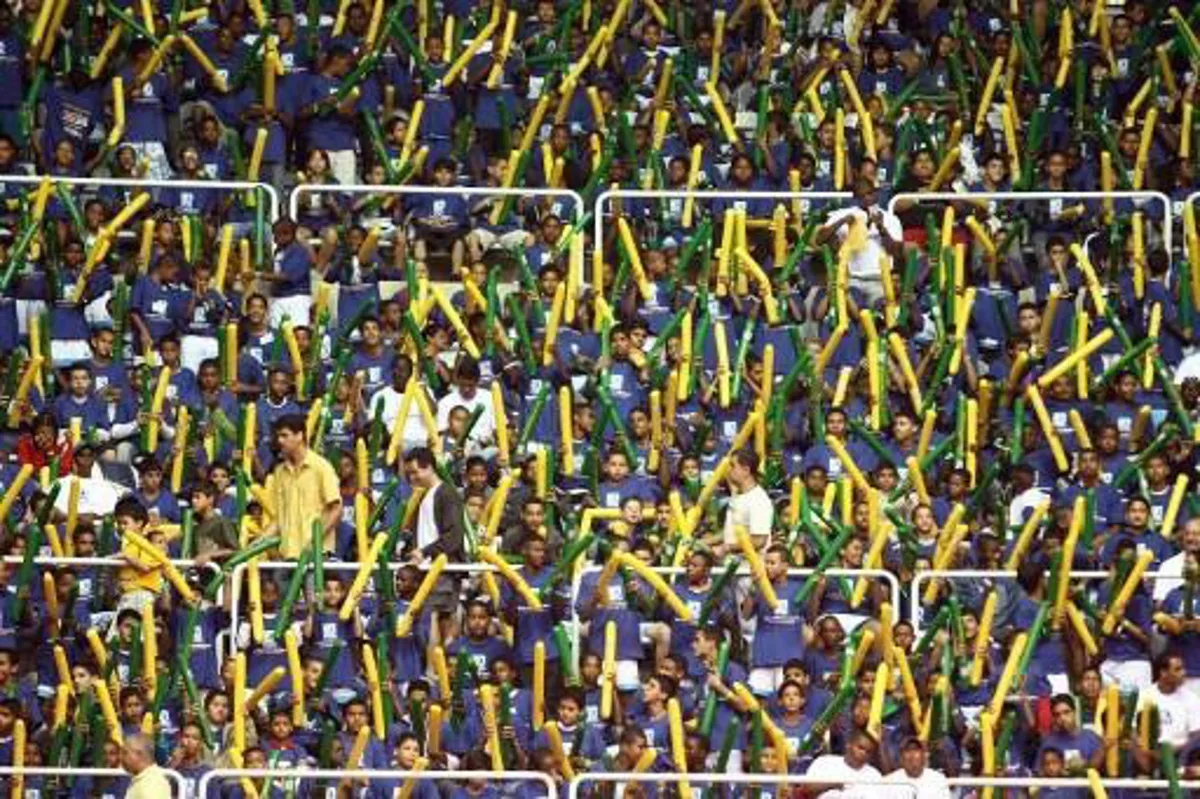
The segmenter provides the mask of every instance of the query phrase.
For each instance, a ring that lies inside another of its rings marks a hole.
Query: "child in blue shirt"
[[[782,543],[769,546],[763,559],[765,572],[776,594],[778,602],[774,607],[770,606],[754,580],[753,589],[756,593],[748,596],[742,602],[743,617],[753,617],[757,621],[750,658],[751,672],[749,678],[750,689],[760,696],[768,696],[775,692],[783,682],[783,667],[786,662],[804,651],[805,630],[804,617],[793,609],[791,599],[800,590],[802,579],[788,577],[787,549]]]
[[[465,616],[464,635],[451,640],[446,649],[448,658],[455,658],[459,652],[466,652],[474,664],[480,681],[490,679],[490,663],[498,657],[511,656],[510,647],[501,639],[491,634],[491,628],[494,620],[490,604],[486,599],[478,597],[467,602]]]

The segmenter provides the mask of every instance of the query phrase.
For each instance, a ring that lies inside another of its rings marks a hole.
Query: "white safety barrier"
[[[671,773],[619,772],[606,773],[588,772],[578,775],[568,783],[564,799],[580,799],[582,787],[584,796],[591,795],[584,786],[591,784],[597,787],[604,785],[613,785],[612,799],[622,799],[626,785],[672,785],[686,782],[690,785],[711,786],[757,786],[763,791],[761,796],[776,796],[775,792],[765,790],[778,786],[830,786],[830,779],[800,775],[769,773],[756,774],[734,773],[688,773],[684,775]],[[916,782],[905,780],[863,780],[853,782],[855,788],[873,787],[879,789],[881,795],[886,792],[894,799],[918,799],[920,787]],[[740,795],[757,799],[761,794],[743,791]]]
[[[230,574],[229,580],[232,584],[229,633],[230,654],[234,654],[238,649],[238,633],[240,622],[240,610],[241,588],[244,573],[250,567],[247,562],[235,567]],[[497,571],[495,567],[487,564],[447,564],[443,573],[471,575]],[[349,573],[351,577],[359,571],[359,563],[339,561],[323,563],[324,572]],[[294,571],[296,563],[292,561],[263,561],[258,564],[260,571],[272,571],[289,572]],[[407,561],[396,561],[384,564],[392,574],[407,566],[414,565],[423,571],[428,570],[430,564],[413,564]],[[362,596],[375,596],[373,577]],[[305,579],[311,579],[311,575]]]
[[[472,198],[497,197],[534,198],[563,198],[571,201],[574,206],[573,218],[578,219],[583,215],[584,201],[577,192],[568,189],[476,187],[448,186],[449,187],[404,185],[336,184],[298,184],[289,194],[289,215],[294,220],[298,215],[301,197],[306,194],[367,194],[413,196],[456,196]]]
[[[1174,217],[1172,201],[1165,193],[1157,191],[1142,190],[1138,191],[1056,191],[1052,192],[1024,191],[992,192],[925,192],[921,193],[907,192],[894,195],[889,199],[888,212],[895,214],[898,201],[912,201],[917,203],[934,202],[972,202],[978,200],[1022,201],[1040,201],[1046,203],[1071,199],[1089,200],[1124,199],[1161,202],[1163,206],[1163,242],[1169,257],[1173,257],[1172,252]]]
[[[306,793],[300,795],[333,799],[338,796],[336,786],[344,780],[365,781],[389,780],[397,782],[397,787],[405,781],[426,781],[485,780],[490,783],[537,783],[545,787],[545,799],[558,799],[558,790],[554,781],[544,772],[522,771],[429,771],[416,772],[398,769],[379,770],[363,769],[293,769],[281,770],[259,769],[215,769],[204,774],[197,785],[195,795],[199,799],[207,796],[223,781],[270,778],[276,784],[295,786],[304,781],[325,780],[330,783],[325,793]]]
[[[614,784],[619,788],[629,784],[656,785],[678,783],[684,778],[690,784],[744,786],[825,786],[837,792],[841,787],[839,778],[832,787],[830,779],[803,775],[757,774],[717,774],[699,773],[683,775],[668,773],[599,773],[589,772],[578,775],[568,783],[564,799],[579,799],[581,787],[589,783],[597,785]],[[1074,788],[1087,790],[1090,784],[1086,778],[1048,779],[1044,778],[956,777],[946,779],[947,788],[953,789],[986,788]],[[932,788],[928,785],[905,777],[882,780],[857,780],[846,785],[857,788],[878,787],[878,795],[887,795],[894,799],[914,799]],[[1128,791],[1163,791],[1170,785],[1167,780],[1153,779],[1105,778],[1100,781],[1106,789]],[[1179,785],[1185,792],[1200,789],[1200,780],[1180,780]],[[621,799],[621,790],[613,792],[615,799]]]
[[[734,200],[734,206],[755,200],[773,200],[779,203],[796,200],[853,200],[853,193],[844,191],[742,191],[720,190],[677,190],[623,189],[608,189],[598,195],[594,203],[593,225],[594,242],[604,242],[603,229],[606,207],[614,200],[623,198],[636,199],[686,199],[690,197],[698,204],[716,200]],[[694,219],[693,231],[697,225]]]
[[[581,655],[582,621],[576,611],[576,607],[584,574],[602,571],[602,566],[590,565],[582,569],[577,569],[572,582],[571,597],[571,635],[573,642],[574,665],[577,674]],[[900,601],[900,586],[898,578],[893,573],[880,569],[864,569],[860,570],[831,568],[822,573],[828,577],[866,577],[872,579],[884,580],[889,583],[891,606],[898,609]],[[652,571],[667,578],[669,585],[671,577],[686,573],[686,567],[654,567]],[[812,568],[788,568],[788,577],[808,577],[817,572]],[[739,579],[749,579],[751,574],[748,566],[743,565],[736,573]]]
[[[1177,209],[1177,215],[1183,218],[1184,211],[1181,209],[1185,206],[1194,206],[1200,202],[1200,190],[1189,195],[1183,200],[1174,204],[1173,208]],[[1195,264],[1195,259],[1200,258],[1200,253],[1194,253],[1188,252],[1188,243],[1185,237],[1181,247],[1181,252],[1185,258],[1187,258],[1190,264]],[[1193,266],[1193,269],[1197,267]]]
[[[269,210],[266,216],[268,223],[272,223],[279,218],[280,200],[278,191],[269,184],[260,182],[205,180],[147,180],[124,178],[100,178],[51,176],[51,182],[76,186],[100,188],[104,187],[139,188],[147,190],[162,189],[178,190],[183,189],[240,191],[265,193],[269,200]],[[36,186],[42,182],[44,176],[26,175],[3,175],[0,179],[0,186],[10,183],[24,184]]]
[[[911,596],[910,621],[913,626],[915,637],[921,638],[924,611],[922,600],[925,585],[928,581],[938,579],[953,581],[958,580],[1016,580],[1018,572],[1014,571],[990,570],[929,570],[917,573],[913,576],[911,587]],[[1111,578],[1111,572],[1092,570],[1072,570],[1071,580],[1097,581]],[[1143,579],[1154,580],[1159,579],[1159,572],[1147,572]],[[1162,579],[1180,580],[1179,575],[1162,574]]]
[[[9,777],[19,774],[29,777],[42,777],[76,779],[83,777],[93,777],[119,779],[131,776],[122,769],[98,768],[36,767],[23,767],[19,769],[10,766],[0,767],[0,777]],[[173,786],[175,799],[192,799],[193,795],[187,791],[188,783],[178,771],[164,767],[163,774]],[[31,786],[27,786],[22,796],[27,797],[37,795],[30,792]],[[66,794],[42,792],[42,796],[57,796]],[[77,785],[73,796],[80,795]],[[91,796],[99,796],[99,793],[93,792]]]

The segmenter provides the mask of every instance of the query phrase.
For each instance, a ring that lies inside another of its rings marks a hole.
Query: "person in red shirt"
[[[58,462],[58,474],[69,474],[73,467],[73,448],[69,440],[60,434],[57,422],[53,414],[47,412],[39,415],[34,420],[31,432],[24,434],[18,439],[17,448],[18,461],[20,465],[30,464],[37,470],[50,465],[56,458]]]

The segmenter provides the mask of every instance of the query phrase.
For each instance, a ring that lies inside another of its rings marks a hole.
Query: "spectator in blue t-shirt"
[[[169,334],[177,330],[180,320],[180,310],[173,287],[178,280],[179,266],[174,256],[164,255],[148,274],[138,277],[134,285],[130,302],[130,319],[140,351],[144,353],[154,350],[159,342]]]
[[[430,247],[450,252],[452,264],[456,273],[463,262],[466,235],[469,231],[469,210],[465,196],[450,194],[421,195],[410,201],[411,215],[411,228],[408,239],[412,242],[414,257],[421,262],[426,262]],[[436,163],[434,169],[434,185],[445,189],[453,185],[457,167],[453,160],[447,158]]]
[[[354,61],[353,53],[343,45],[335,44],[329,49],[320,72],[308,76],[305,86],[301,91],[298,115],[303,122],[306,147],[324,150],[329,157],[334,175],[341,184],[356,184],[356,124],[359,102],[357,94],[348,92],[339,98],[339,90]]]

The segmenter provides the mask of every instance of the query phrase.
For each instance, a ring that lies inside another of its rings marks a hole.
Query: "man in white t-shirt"
[[[1186,744],[1190,737],[1200,732],[1200,698],[1183,687],[1187,676],[1183,655],[1169,651],[1158,656],[1154,662],[1155,683],[1140,690],[1138,699],[1139,719],[1141,718],[1140,710],[1149,702],[1153,702],[1159,713],[1160,729],[1160,742],[1171,744],[1178,749]]]
[[[496,427],[496,419],[490,392],[479,389],[481,374],[479,362],[465,355],[460,360],[454,372],[454,388],[437,402],[436,419],[440,432],[448,429],[450,412],[457,406],[462,406],[471,414],[478,408],[482,408],[482,412],[471,433],[471,439],[483,446],[490,444],[494,438]]]
[[[859,177],[854,184],[855,205],[832,212],[823,227],[818,230],[815,239],[820,246],[836,236],[839,247],[849,239],[851,243],[848,266],[850,286],[861,290],[866,296],[868,305],[872,305],[884,296],[880,265],[882,258],[900,259],[903,255],[903,228],[898,218],[878,204],[878,189],[870,178]],[[864,226],[866,230],[856,230],[856,226]]]
[[[812,792],[820,792],[817,799],[898,799],[882,785],[876,784],[861,785],[860,782],[877,783],[883,781],[880,772],[869,763],[877,746],[871,736],[860,730],[853,734],[847,744],[844,755],[821,755],[809,767],[805,776],[815,781],[808,787]]]
[[[928,767],[928,756],[924,744],[919,738],[909,737],[901,743],[900,756],[900,768],[890,773],[884,778],[888,781],[916,785],[915,794],[910,794],[908,788],[903,791],[904,796],[914,796],[914,799],[950,799],[950,792],[945,774]]]
[[[737,527],[745,527],[755,548],[762,552],[769,542],[774,518],[774,507],[767,493],[757,481],[757,475],[759,463],[757,455],[751,450],[743,449],[730,454],[731,466],[727,478],[734,492],[727,506],[723,539],[725,548],[736,550],[738,546],[736,531]]]
[[[1164,560],[1158,570],[1158,578],[1154,581],[1153,598],[1156,603],[1161,603],[1174,588],[1183,586],[1183,573],[1190,558],[1193,563],[1200,561],[1200,516],[1187,520],[1179,536],[1179,541],[1182,551],[1168,559]]]

